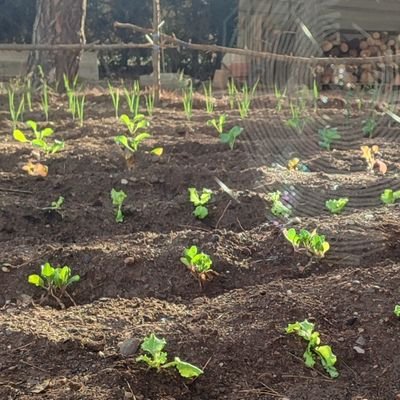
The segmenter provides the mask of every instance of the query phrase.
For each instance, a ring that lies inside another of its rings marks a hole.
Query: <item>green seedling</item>
[[[145,362],[149,367],[157,370],[158,372],[164,369],[171,368],[176,368],[181,376],[185,378],[195,378],[204,373],[203,370],[191,364],[181,360],[179,357],[175,357],[173,362],[167,362],[168,354],[164,349],[167,343],[165,339],[160,339],[153,333],[144,339],[141,345],[141,350],[147,354],[141,355],[135,359],[138,362]]]
[[[392,205],[396,203],[396,201],[400,199],[400,190],[396,191],[394,191],[391,189],[386,189],[381,195],[381,200],[384,204],[388,205]]]
[[[25,86],[25,91],[27,102],[28,108],[31,113],[33,111],[32,102],[32,82],[31,78],[26,78],[25,82],[26,88]]]
[[[218,273],[212,270],[212,260],[206,253],[200,252],[196,246],[192,246],[184,250],[184,255],[180,260],[189,270],[192,274],[198,281],[202,289],[204,284],[218,274]]]
[[[45,116],[45,119],[47,123],[49,120],[49,90],[47,82],[44,79],[42,82],[41,107]]]
[[[193,84],[191,80],[190,80],[189,84],[183,91],[183,105],[185,114],[189,122],[192,118],[193,114]]]
[[[314,112],[317,112],[318,108],[318,102],[320,95],[320,93],[317,81],[314,78],[313,83],[313,88],[312,92],[313,96],[314,110]]]
[[[332,128],[328,126],[318,130],[318,131],[320,138],[319,146],[329,151],[331,150],[331,146],[333,142],[333,141],[341,139],[341,135],[337,132],[337,128]]]
[[[227,116],[224,114],[222,115],[220,115],[218,119],[215,118],[208,121],[207,122],[207,126],[211,126],[215,128],[220,136],[224,131],[224,129],[226,121]]]
[[[76,91],[77,87],[78,75],[74,78],[72,82],[69,81],[68,77],[65,73],[63,76],[64,82],[64,87],[67,94],[68,102],[68,110],[71,114],[74,121],[75,120],[77,109],[77,102]]]
[[[13,129],[16,129],[17,122],[22,119],[25,107],[25,98],[24,94],[22,94],[19,101],[18,106],[16,106],[15,101],[15,92],[12,88],[8,89],[8,98],[10,117],[12,121],[13,125]]]
[[[61,212],[62,207],[64,204],[64,198],[63,196],[59,196],[59,198],[55,201],[51,202],[51,206],[42,208],[42,210],[49,211],[53,211],[59,213],[62,217],[62,210]]]
[[[299,106],[291,102],[290,104],[291,116],[286,122],[286,125],[291,128],[295,129],[298,133],[302,133],[305,127],[306,122],[304,118],[302,116],[302,108]]]
[[[238,90],[233,79],[232,79],[228,80],[227,88],[228,90],[228,96],[230,108],[232,111],[235,107],[235,104],[238,92]]]
[[[208,208],[205,206],[208,204],[212,197],[213,192],[209,189],[203,188],[201,195],[196,188],[188,188],[190,200],[194,205],[195,209],[193,213],[195,217],[199,219],[205,219],[208,215]]]
[[[145,99],[147,114],[151,117],[153,114],[155,106],[155,94],[154,90],[151,90],[146,96],[145,94]]]
[[[348,198],[341,198],[337,199],[331,199],[326,201],[325,205],[328,210],[333,214],[337,214],[341,213],[347,204],[348,204],[349,200]]]
[[[128,105],[129,110],[132,116],[133,117],[134,117],[139,114],[140,103],[140,99],[141,95],[140,85],[138,81],[134,81],[133,85],[131,90],[124,88],[125,97]]]
[[[28,280],[29,283],[47,291],[46,297],[51,296],[57,301],[61,308],[65,308],[60,299],[65,293],[73,302],[73,300],[66,291],[67,287],[80,280],[80,275],[73,275],[70,266],[58,267],[53,267],[48,261],[46,263],[42,265],[40,275],[36,274],[29,275]]]
[[[314,331],[315,325],[307,320],[303,320],[305,321],[289,324],[285,330],[286,334],[290,334],[295,333],[306,341],[308,342],[307,347],[303,355],[305,365],[310,368],[314,368],[317,358],[319,359],[323,367],[332,379],[336,378],[340,375],[335,367],[337,358],[333,352],[331,346],[327,345],[321,345],[320,332]]]
[[[136,135],[140,130],[144,130],[148,128],[150,124],[143,114],[139,114],[135,115],[131,120],[128,115],[125,114],[121,115],[120,120],[126,127],[131,135]]]
[[[394,309],[394,314],[398,317],[400,317],[400,305],[396,305]]]
[[[84,115],[85,99],[85,95],[83,95],[79,98],[80,97],[76,96],[76,109],[80,125],[80,127],[83,127],[84,121]]]
[[[279,191],[275,191],[277,192],[272,192],[267,195],[267,200],[271,202],[272,203],[271,212],[274,216],[279,217],[289,218],[292,214],[292,210],[283,204],[281,200],[281,192]]]
[[[120,92],[118,88],[114,88],[110,82],[108,82],[108,85],[109,91],[112,101],[115,113],[115,118],[117,119],[119,118],[119,114],[120,96]]]
[[[111,191],[111,195],[112,203],[115,208],[115,219],[117,223],[122,223],[124,220],[124,216],[122,210],[122,206],[124,202],[127,197],[126,193],[123,191],[118,191],[113,188]]]
[[[206,111],[208,114],[212,114],[214,110],[214,105],[215,105],[214,101],[213,94],[212,82],[210,81],[207,86],[204,83],[203,87],[205,98],[206,107]]]
[[[233,150],[235,142],[238,136],[243,132],[243,128],[239,126],[233,126],[235,127],[231,128],[229,132],[220,134],[220,141],[229,145],[230,149]]]
[[[367,120],[363,121],[362,126],[362,131],[365,137],[373,138],[372,137],[378,125],[377,121],[372,117],[369,117]]]
[[[325,236],[317,234],[316,230],[310,232],[302,228],[298,234],[294,228],[284,229],[283,233],[285,237],[292,245],[295,251],[305,250],[309,255],[318,257],[319,258],[323,258],[330,247],[329,243],[325,240]]]
[[[35,121],[30,120],[25,123],[33,130],[33,138],[31,139],[26,136],[21,130],[15,129],[13,133],[14,139],[20,142],[25,143],[29,143],[33,146],[39,148],[48,154],[54,154],[63,149],[64,149],[64,141],[55,140],[53,144],[49,144],[46,139],[54,134],[53,129],[49,128],[45,128],[39,131],[37,124]]]
[[[274,91],[275,95],[276,103],[276,110],[277,112],[281,112],[283,106],[285,101],[287,89],[286,87],[283,92],[275,85]]]
[[[253,86],[250,90],[246,82],[244,84],[242,88],[241,95],[239,99],[237,99],[237,103],[239,112],[241,119],[246,119],[249,115],[251,104],[255,92],[258,85],[258,80]]]

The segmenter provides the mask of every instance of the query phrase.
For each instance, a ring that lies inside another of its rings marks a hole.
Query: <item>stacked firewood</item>
[[[400,84],[400,78],[399,65],[388,59],[381,62],[369,62],[368,57],[385,56],[389,56],[400,53],[400,34],[396,37],[388,34],[387,32],[371,32],[367,38],[362,38],[354,37],[350,39],[346,39],[339,33],[326,39],[321,46],[325,57],[344,58],[365,58],[365,63],[342,63],[336,62],[326,66],[317,66],[316,72],[321,85],[338,85],[350,88],[354,87],[358,84],[369,86],[378,83],[389,83]]]

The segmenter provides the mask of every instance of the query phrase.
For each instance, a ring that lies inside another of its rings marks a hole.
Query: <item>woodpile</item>
[[[353,88],[357,85],[366,86],[372,86],[378,83],[391,83],[396,85],[400,85],[400,76],[399,65],[390,60],[379,62],[369,62],[368,57],[385,56],[390,56],[394,54],[400,54],[400,35],[396,36],[390,35],[386,32],[370,32],[367,37],[358,37],[346,38],[339,33],[329,37],[321,43],[321,47],[326,57],[339,58],[365,58],[365,63],[356,65],[351,63],[341,64],[335,62],[328,66],[317,66],[316,70],[316,74],[321,85],[328,86],[340,86],[348,88]]]

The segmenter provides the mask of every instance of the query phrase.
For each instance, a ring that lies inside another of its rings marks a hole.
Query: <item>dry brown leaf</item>
[[[30,160],[21,168],[25,171],[31,176],[37,176],[46,177],[48,174],[48,168],[46,165],[39,163],[34,163]]]

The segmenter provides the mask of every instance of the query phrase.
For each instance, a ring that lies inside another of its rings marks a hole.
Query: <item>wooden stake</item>
[[[161,46],[160,48],[160,25],[161,21],[160,14],[160,0],[153,0],[153,36],[152,38],[154,43],[153,52],[153,79],[155,99],[155,104],[158,105],[160,101],[161,81],[161,77],[160,70],[161,68],[160,55]]]

